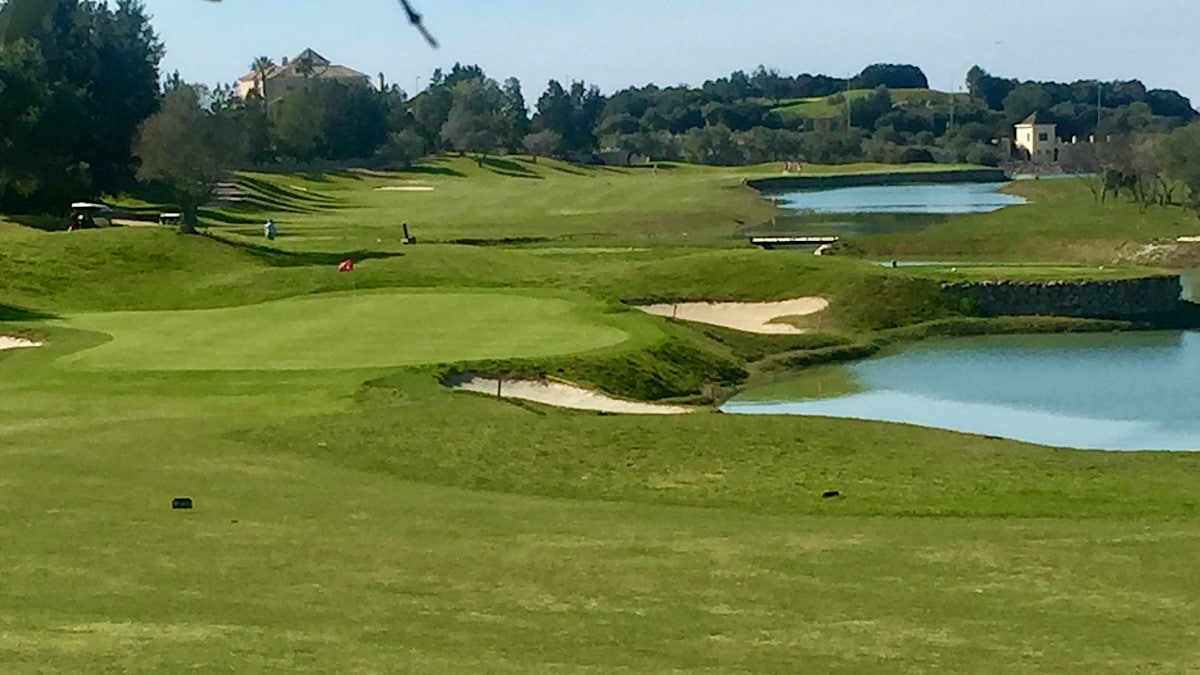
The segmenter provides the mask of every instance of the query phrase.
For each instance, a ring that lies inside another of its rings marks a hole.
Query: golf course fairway
[[[590,351],[629,342],[633,332],[654,331],[652,326],[635,315],[604,315],[602,305],[548,295],[544,292],[452,291],[395,290],[374,292],[336,293],[236,307],[183,311],[81,313],[66,320],[68,327],[108,334],[112,339],[94,348],[64,357],[61,362],[84,369],[159,370],[285,370],[362,368],[423,364],[455,360],[543,356]]]

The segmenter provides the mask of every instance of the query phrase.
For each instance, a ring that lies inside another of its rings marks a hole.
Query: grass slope
[[[844,420],[740,417],[705,412],[673,420],[575,413],[446,391],[436,378],[496,339],[493,327],[526,318],[518,364],[643,396],[699,396],[703,384],[736,379],[763,363],[951,325],[975,330],[940,301],[935,280],[862,262],[776,252],[680,246],[683,234],[717,243],[744,207],[733,169],[659,169],[661,204],[649,202],[654,175],[546,166],[474,168],[462,159],[439,165],[463,174],[420,174],[475,207],[440,202],[423,207],[431,236],[608,231],[656,245],[605,246],[603,251],[435,245],[404,247],[382,235],[389,225],[422,222],[390,203],[426,192],[375,192],[372,186],[419,176],[263,176],[253,203],[241,212],[221,212],[220,238],[184,237],[154,228],[51,234],[0,224],[0,332],[34,332],[48,339],[44,348],[0,352],[0,663],[7,672],[792,672],[799,669],[850,672],[1184,672],[1200,669],[1195,613],[1200,597],[1192,562],[1200,553],[1200,454],[1065,451],[921,428]],[[777,299],[813,293],[831,298],[822,335],[747,336],[613,310],[621,299]],[[544,191],[583,205],[571,190],[608,190],[609,211],[548,215]],[[332,343],[298,371],[269,360],[281,339]],[[272,249],[238,232],[267,214],[292,221]],[[543,324],[555,313],[574,327],[552,346],[600,351],[555,356]],[[394,367],[407,346],[446,366]],[[719,201],[681,209],[679,202],[716,186]],[[351,277],[333,269],[347,253],[361,261]],[[170,510],[171,497],[194,497],[190,513]],[[228,352],[210,353],[219,335],[232,337]]]

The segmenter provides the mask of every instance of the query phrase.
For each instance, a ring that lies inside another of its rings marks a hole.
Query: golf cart
[[[113,210],[108,205],[90,202],[72,202],[71,207],[71,214],[68,224],[68,230],[74,230],[87,228],[112,227]]]

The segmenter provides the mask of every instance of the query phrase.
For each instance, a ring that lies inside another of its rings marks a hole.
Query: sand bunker
[[[0,351],[10,349],[36,347],[43,346],[42,342],[16,336],[0,335]]]
[[[705,302],[645,305],[637,308],[655,315],[721,326],[752,333],[771,334],[801,334],[809,331],[784,323],[770,323],[779,317],[811,315],[828,308],[828,300],[818,297],[804,297],[776,302]]]
[[[391,186],[384,186],[376,188],[377,191],[417,192],[425,192],[432,191],[436,188],[430,186],[408,185],[395,185]]]
[[[521,399],[571,409],[630,414],[684,414],[693,412],[692,408],[680,406],[628,401],[614,398],[569,384],[547,380],[506,380],[500,383],[501,397]],[[498,380],[483,378],[473,378],[467,382],[456,386],[456,389],[487,394],[496,396]]]

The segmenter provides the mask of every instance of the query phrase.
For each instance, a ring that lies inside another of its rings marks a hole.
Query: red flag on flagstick
[[[344,272],[353,271],[354,267],[354,262],[351,258],[347,258],[340,261],[337,266],[337,270],[340,272]]]

